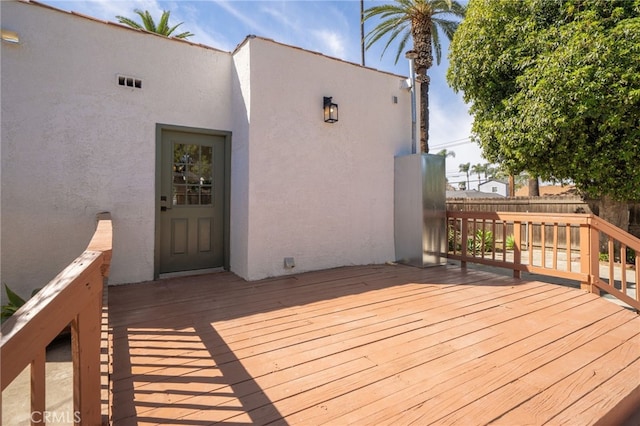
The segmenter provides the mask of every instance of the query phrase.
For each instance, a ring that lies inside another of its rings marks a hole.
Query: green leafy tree
[[[157,25],[148,10],[143,11],[135,8],[134,12],[141,18],[142,22],[141,24],[129,18],[122,16],[116,16],[116,19],[121,23],[129,26],[133,28],[144,30],[162,35],[168,37],[184,39],[195,35],[188,31],[173,35],[174,32],[182,23],[170,27],[168,22],[170,15],[170,11],[163,11],[159,22]]]
[[[450,66],[447,77],[455,91],[462,91],[474,118],[472,130],[487,159],[501,165],[514,174],[524,171],[547,180],[570,180],[584,193],[610,201],[640,200],[640,60],[640,0],[569,0],[562,2],[555,0],[470,0],[466,17],[460,26],[450,47]]]
[[[383,38],[388,36],[388,40],[383,50],[383,54],[395,39],[399,40],[395,61],[396,63],[407,46],[407,42],[412,38],[413,44],[413,50],[419,55],[415,60],[416,78],[420,83],[420,138],[421,152],[429,153],[428,139],[429,119],[429,84],[430,80],[427,74],[433,63],[433,53],[435,52],[437,64],[440,63],[442,51],[440,40],[440,31],[451,41],[460,19],[464,17],[465,9],[458,1],[450,0],[396,0],[391,4],[370,7],[364,13],[364,21],[377,17],[381,19],[377,26],[367,34],[366,48],[369,49],[374,44]]]

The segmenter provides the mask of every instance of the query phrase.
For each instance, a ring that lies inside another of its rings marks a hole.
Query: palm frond
[[[436,64],[439,65],[441,61],[442,51],[439,33],[438,28],[435,21],[432,21],[432,50],[435,52]]]
[[[136,22],[129,18],[122,16],[116,16],[119,22],[129,26],[133,28],[146,30],[155,33],[169,37],[182,23],[169,27],[170,11],[163,11],[160,20],[157,25],[148,10],[143,11],[139,9],[134,9],[134,13],[138,15],[142,20],[142,24]],[[193,33],[186,31],[172,37],[185,39],[194,35]]]
[[[170,15],[170,11],[163,11],[160,21],[157,26],[157,32],[164,35],[169,36],[172,31],[175,27],[174,28],[170,30],[168,24],[169,19]]]
[[[377,17],[380,21],[365,37],[366,41],[365,48],[368,49],[383,38],[388,37],[382,52],[382,57],[393,42],[398,42],[398,48],[395,59],[396,64],[406,46],[411,35],[411,26],[416,16],[428,15],[428,21],[431,27],[432,49],[438,64],[441,60],[442,53],[439,30],[450,40],[458,25],[458,21],[444,18],[445,16],[458,17],[463,17],[466,9],[458,1],[452,0],[395,0],[394,3],[370,7],[363,13],[363,21]]]
[[[122,16],[116,16],[116,19],[118,19],[118,22],[126,25],[133,28],[138,29],[144,29],[144,28],[134,21],[129,18]]]
[[[194,36],[194,34],[190,32],[186,31],[187,32],[180,33],[172,37],[175,37],[173,38],[185,39],[189,37]]]
[[[148,31],[152,32],[156,32],[156,26],[152,16],[151,15],[148,10],[143,11],[135,8],[134,12],[140,16],[142,20],[143,27]]]

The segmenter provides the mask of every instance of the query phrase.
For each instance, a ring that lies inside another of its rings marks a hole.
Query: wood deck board
[[[537,282],[527,282],[453,266],[423,269],[389,265],[335,269],[247,283],[228,272],[110,288],[109,307],[112,347],[112,419],[115,424],[207,424],[222,423],[343,424],[379,424],[438,423],[461,424],[509,423],[512,419],[525,419],[532,424],[557,423],[579,417],[588,425],[626,405],[639,403],[640,318],[635,314],[580,290]]]

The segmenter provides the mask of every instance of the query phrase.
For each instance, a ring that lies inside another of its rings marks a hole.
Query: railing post
[[[581,281],[581,289],[592,293],[599,294],[599,290],[594,284],[599,277],[599,232],[595,229],[591,227],[590,223],[580,224],[580,255],[581,273],[587,275],[587,281]]]
[[[30,367],[31,372],[30,377],[31,403],[31,411],[30,415],[31,425],[40,425],[45,423],[43,416],[46,409],[45,396],[46,382],[45,377],[46,353],[46,349],[42,348],[37,357],[32,360]]]
[[[514,262],[513,277],[519,279],[521,276],[520,270],[519,270],[514,267],[521,264],[521,247],[522,243],[521,238],[521,222],[517,221],[514,221]]]
[[[98,425],[102,424],[101,405],[101,378],[100,365],[102,305],[102,296],[103,278],[99,270],[90,275],[88,286],[98,286],[100,296],[93,298],[79,313],[71,323],[72,335],[72,350],[74,390],[73,394],[74,404],[74,420],[76,424],[89,425]]]

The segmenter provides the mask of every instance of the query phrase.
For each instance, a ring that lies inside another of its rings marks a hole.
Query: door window
[[[213,205],[213,148],[209,146],[198,145],[194,144],[173,143],[173,180],[172,189],[174,206],[187,205]]]

